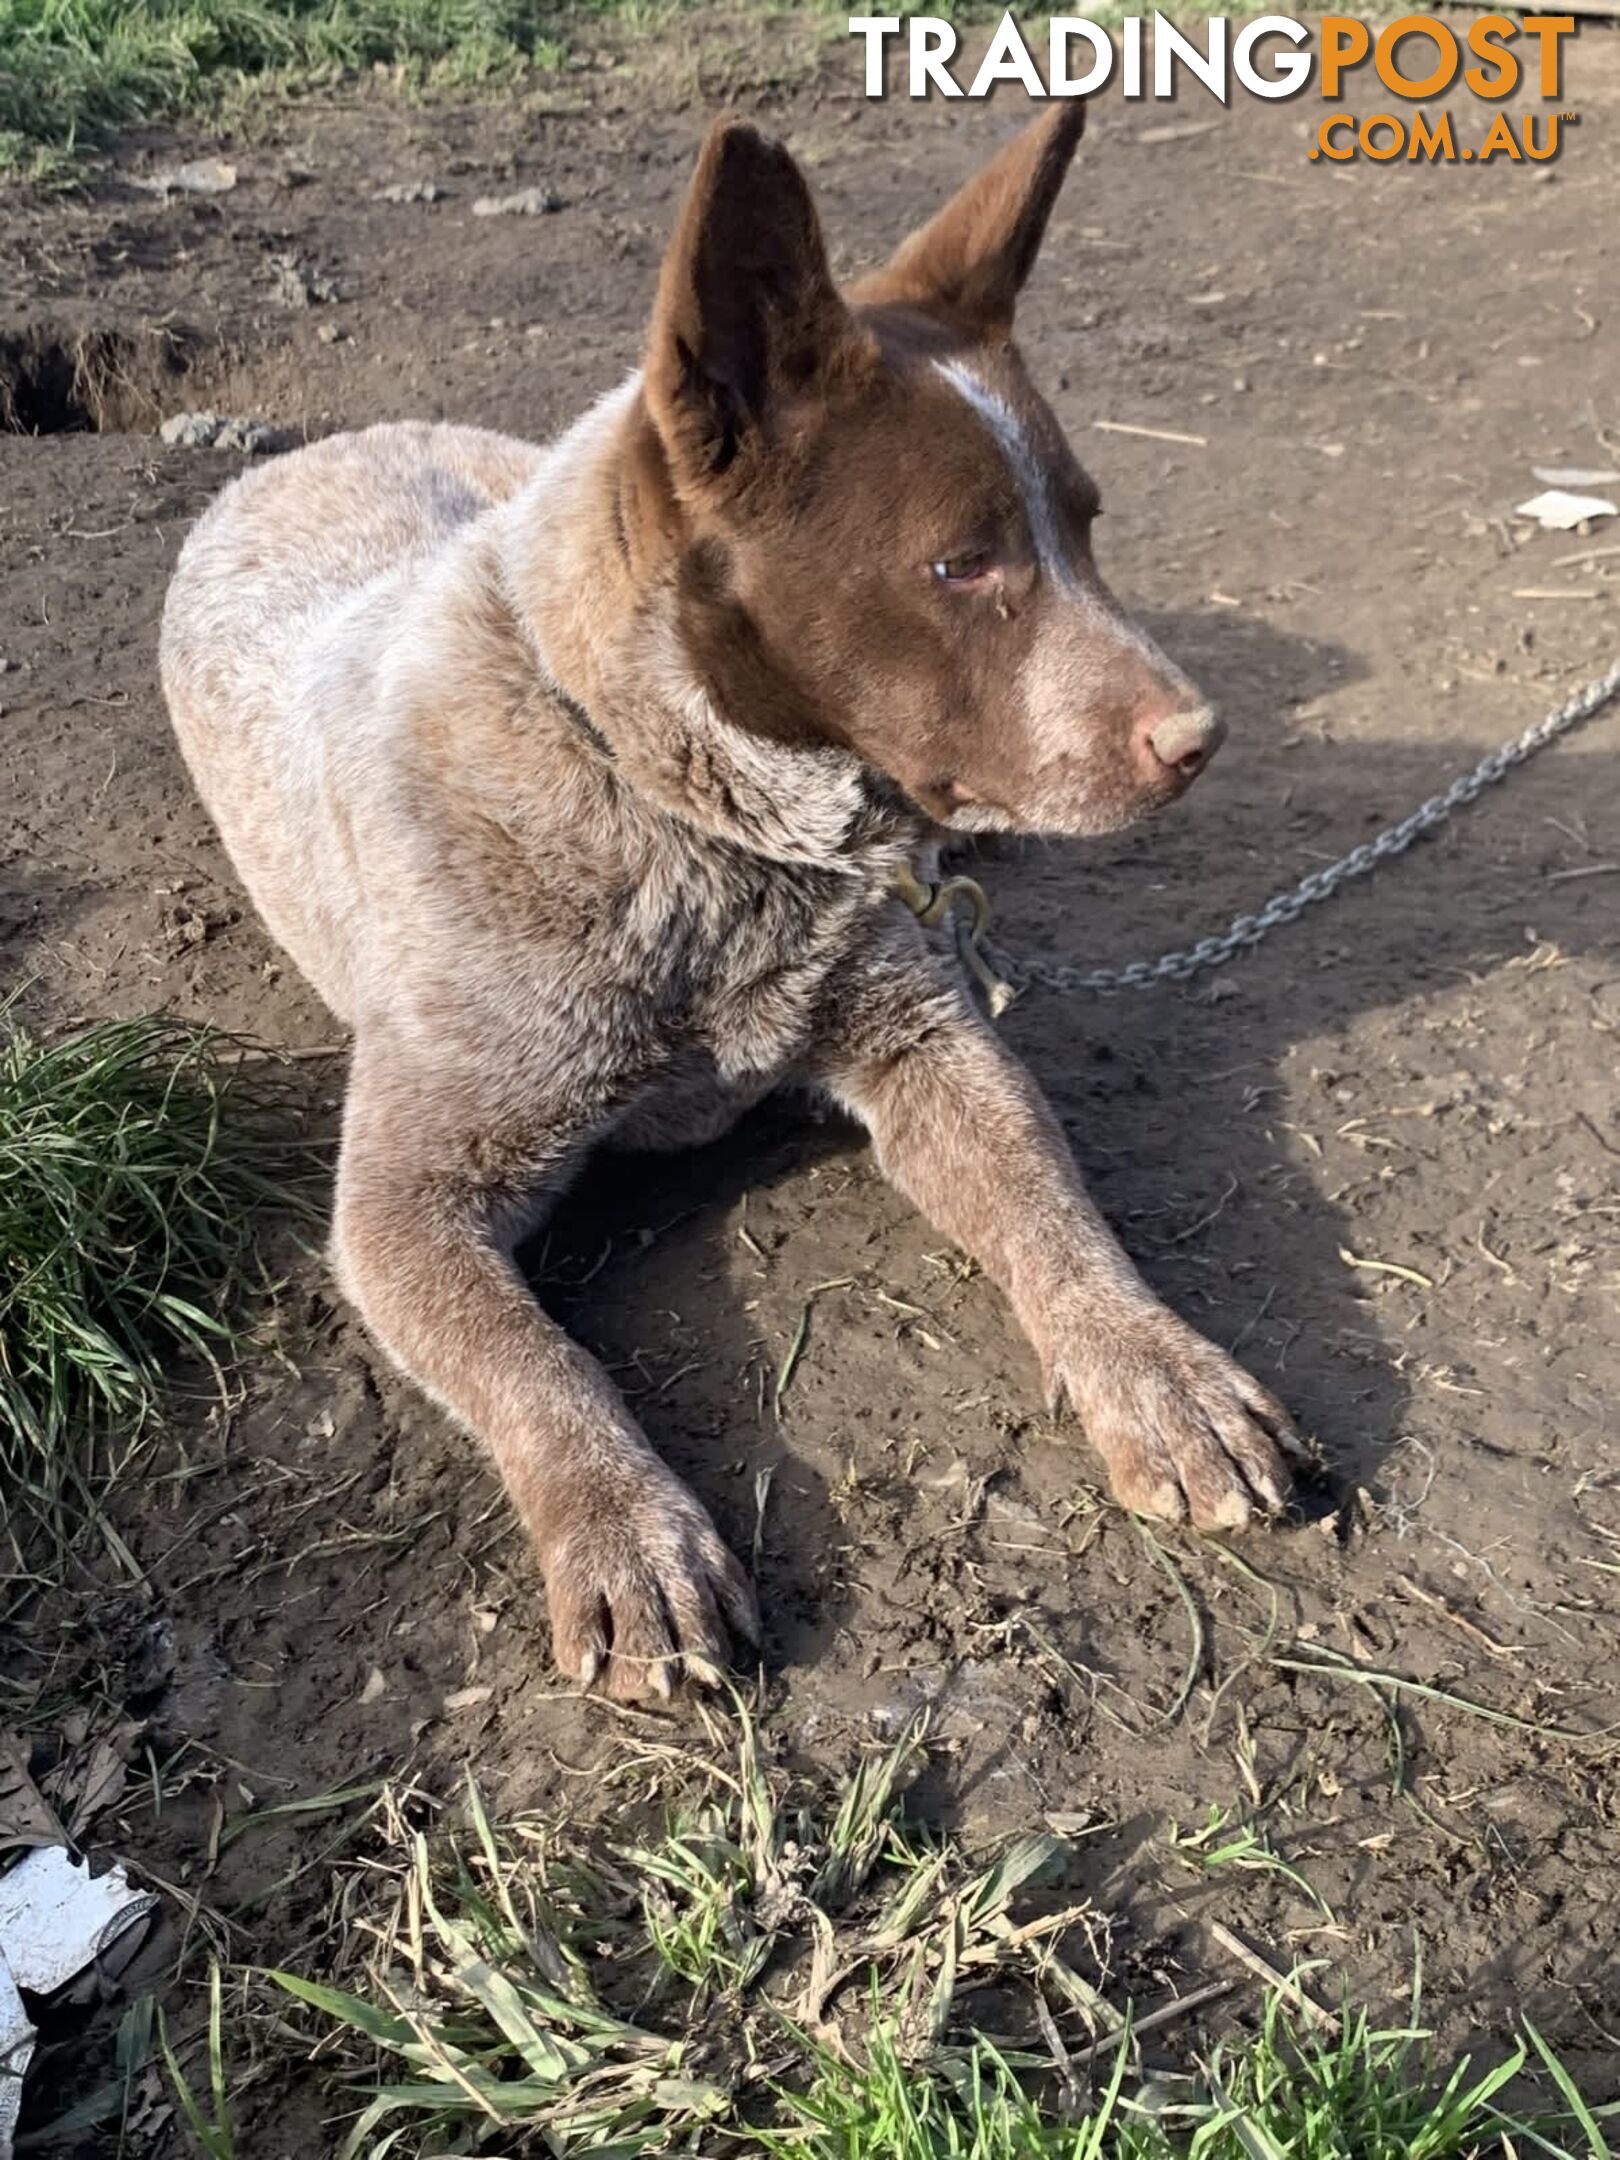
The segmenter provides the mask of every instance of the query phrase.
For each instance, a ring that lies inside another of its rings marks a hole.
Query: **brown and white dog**
[[[512,1253],[596,1145],[665,1146],[709,1138],[783,1082],[816,1087],[869,1128],[883,1173],[1002,1285],[1040,1358],[1050,1399],[1072,1405],[1128,1508],[1226,1530],[1285,1504],[1287,1417],[1252,1378],[1153,1299],[1093,1209],[1043,1098],[894,892],[944,831],[1108,832],[1178,796],[1221,737],[1193,687],[1118,610],[1090,552],[1097,497],[1011,343],[1012,315],[1082,128],[1074,102],[1041,116],[847,296],[834,287],[807,184],[786,152],[743,124],[718,124],[705,143],[662,270],[643,369],[546,449],[466,427],[392,424],[324,441],[234,482],[189,536],[168,598],[161,645],[164,688],[191,772],[268,927],[355,1036],[332,1240],[339,1280],[391,1358],[487,1444],[530,1531],[548,1587],[556,1660],[620,1698],[707,1676],[758,1625],[752,1589],[700,1504],[659,1461],[603,1371],[541,1311]]]

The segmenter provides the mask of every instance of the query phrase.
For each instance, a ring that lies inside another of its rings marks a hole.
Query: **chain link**
[[[1388,826],[1335,862],[1304,877],[1297,885],[1273,895],[1256,912],[1237,916],[1225,931],[1147,960],[1090,969],[1033,959],[1013,965],[999,951],[993,955],[998,969],[1018,984],[1061,993],[1105,995],[1185,980],[1206,969],[1223,965],[1314,905],[1331,897],[1341,886],[1403,853],[1419,836],[1432,831],[1542,749],[1603,708],[1620,692],[1620,659],[1602,676],[1579,690],[1547,716],[1479,760],[1477,764],[1398,823]]]

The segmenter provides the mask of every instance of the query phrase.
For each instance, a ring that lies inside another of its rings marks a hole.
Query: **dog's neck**
[[[919,843],[926,821],[893,785],[841,745],[786,743],[720,709],[687,662],[676,624],[674,591],[667,571],[641,561],[625,515],[635,431],[642,422],[640,378],[634,376],[592,408],[550,448],[540,471],[500,514],[499,557],[511,604],[547,686],[637,792],[687,825],[769,859],[841,871],[882,883]]]

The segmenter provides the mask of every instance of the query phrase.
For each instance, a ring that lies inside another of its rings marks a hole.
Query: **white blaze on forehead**
[[[1074,592],[1080,585],[1063,544],[1052,496],[1050,476],[1015,410],[962,361],[935,361],[935,367],[987,425],[1008,464],[1020,493],[1040,566],[1054,581]]]

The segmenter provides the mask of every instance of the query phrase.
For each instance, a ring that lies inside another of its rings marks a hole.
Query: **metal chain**
[[[1296,886],[1273,895],[1257,912],[1237,916],[1225,931],[1151,959],[1089,969],[1035,959],[1012,964],[999,952],[994,955],[998,967],[1015,982],[1065,994],[1105,994],[1151,988],[1164,981],[1180,981],[1228,961],[1333,894],[1347,881],[1366,875],[1403,852],[1421,835],[1433,830],[1543,748],[1603,708],[1620,692],[1620,662],[1618,658],[1602,676],[1579,690],[1547,716],[1495,750],[1397,824],[1388,826],[1335,862],[1304,877]]]

